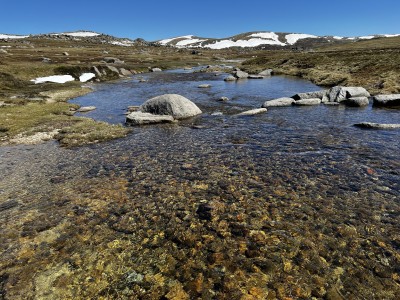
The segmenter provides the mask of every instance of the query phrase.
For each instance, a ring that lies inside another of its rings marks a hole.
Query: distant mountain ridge
[[[80,30],[79,31],[56,33],[52,33],[31,35],[22,35],[0,34],[0,40],[10,40],[32,38],[42,38],[62,40],[82,40],[94,43],[109,44],[121,46],[147,45],[158,46],[165,46],[181,48],[195,48],[224,49],[233,47],[248,48],[273,49],[286,48],[311,48],[319,45],[337,43],[343,43],[360,40],[400,36],[400,34],[389,34],[373,35],[357,37],[322,36],[300,33],[288,33],[264,31],[247,32],[226,38],[211,38],[199,37],[192,35],[187,35],[150,42],[144,40],[140,38],[134,40],[127,38],[121,38],[92,31]]]
[[[323,36],[318,36],[309,34],[297,33],[267,32],[269,31],[258,31],[239,34],[231,37],[218,39],[214,38],[209,38],[199,37],[192,35],[181,36],[157,41],[160,44],[166,46],[172,46],[180,48],[199,48],[220,49],[224,49],[232,47],[253,48],[271,48],[294,47],[298,46],[303,47],[312,46],[317,44],[336,43],[340,43],[377,38],[400,36],[400,34],[391,34],[373,35],[357,37]]]

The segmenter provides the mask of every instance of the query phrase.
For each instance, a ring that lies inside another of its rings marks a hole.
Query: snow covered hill
[[[197,37],[193,35],[189,35],[166,39],[158,41],[159,44],[173,46],[180,48],[184,48],[188,47],[197,48],[222,49],[233,47],[276,47],[280,47],[301,46],[309,44],[315,44],[341,42],[374,38],[400,36],[400,34],[384,35],[375,35],[359,37],[320,36],[298,33],[286,33],[264,32],[250,32],[223,39],[207,38]]]

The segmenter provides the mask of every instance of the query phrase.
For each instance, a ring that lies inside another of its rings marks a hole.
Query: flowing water
[[[81,105],[95,105],[98,109],[84,115],[113,123],[124,123],[126,106],[140,104],[146,99],[165,93],[178,93],[194,101],[203,111],[202,115],[176,124],[135,127],[129,137],[100,144],[70,149],[62,149],[54,142],[33,146],[0,147],[0,299],[400,299],[400,161],[398,155],[400,147],[400,130],[362,130],[351,125],[360,122],[400,123],[400,110],[330,106],[271,108],[266,114],[249,117],[235,117],[235,113],[258,107],[266,100],[320,89],[309,82],[289,77],[275,77],[231,83],[224,82],[219,75],[179,71],[145,74],[146,82],[139,82],[138,76],[117,83],[97,85],[95,92],[72,101]],[[199,89],[198,84],[212,84],[210,89]],[[216,101],[223,96],[231,98],[227,103]]]

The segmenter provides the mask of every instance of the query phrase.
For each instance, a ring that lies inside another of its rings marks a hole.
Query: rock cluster
[[[126,123],[134,125],[149,124],[171,122],[178,120],[192,117],[202,113],[202,111],[190,100],[178,94],[166,94],[149,99],[139,107],[137,111],[130,113],[126,118]]]

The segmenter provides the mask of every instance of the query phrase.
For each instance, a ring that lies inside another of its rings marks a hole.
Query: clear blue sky
[[[385,33],[400,33],[400,0],[333,0],[329,1],[319,0],[298,0],[294,1],[282,0],[271,1],[263,0],[184,0],[166,0],[162,1],[146,0],[121,0],[117,1],[67,0],[63,1],[53,0],[2,0],[0,6],[0,33],[21,34],[30,34],[71,31],[84,29],[114,35],[119,37],[142,38],[149,40],[156,40],[171,37],[191,34],[204,37],[226,37],[249,31],[268,31],[305,33],[319,35],[358,36]]]

